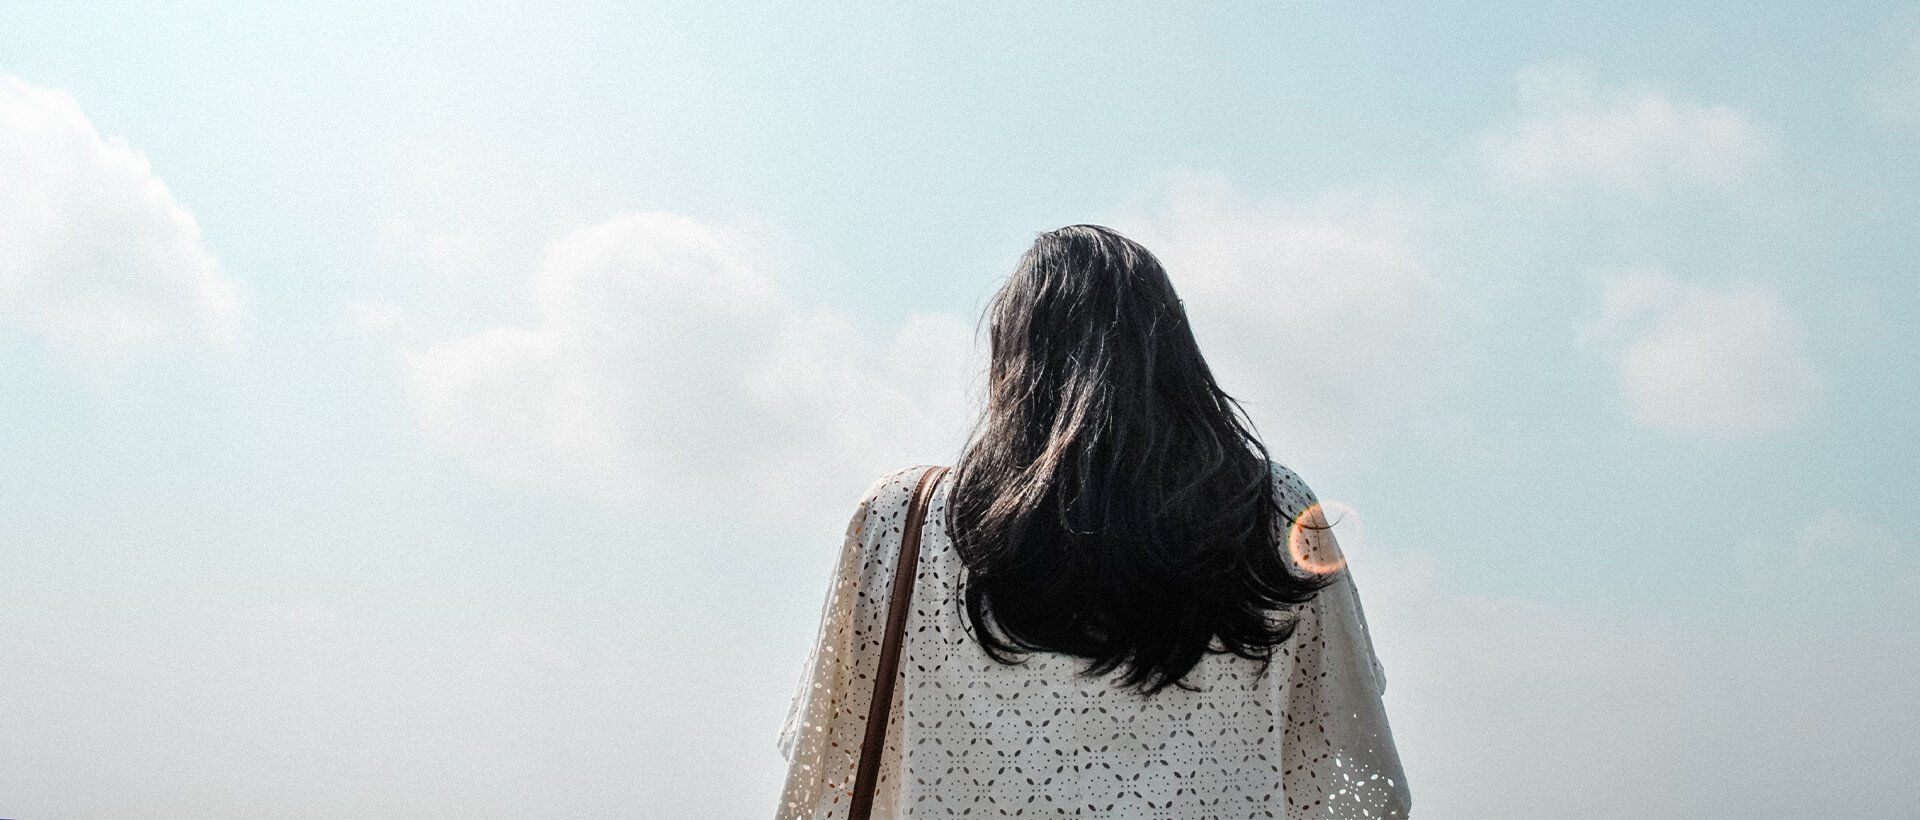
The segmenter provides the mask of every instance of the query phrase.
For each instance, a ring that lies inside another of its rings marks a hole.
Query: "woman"
[[[1404,817],[1411,802],[1381,701],[1385,683],[1349,572],[1307,485],[1270,459],[1237,405],[1212,379],[1167,275],[1148,250],[1105,227],[1078,224],[1040,235],[992,303],[988,406],[960,460],[934,487],[925,521],[873,816],[1310,817]],[[813,652],[780,740],[790,765],[779,817],[845,817],[860,751],[906,510],[924,466],[883,476],[867,493],[849,525]]]

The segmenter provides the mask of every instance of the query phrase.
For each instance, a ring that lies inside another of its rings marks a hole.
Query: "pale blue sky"
[[[407,814],[754,816],[770,811],[783,766],[772,742],[814,630],[839,532],[863,488],[891,467],[950,461],[969,416],[969,336],[981,306],[1036,232],[1079,221],[1115,225],[1163,256],[1228,390],[1244,397],[1277,457],[1352,513],[1343,536],[1391,684],[1387,698],[1417,806],[1425,816],[1861,816],[1920,812],[1913,630],[1920,625],[1920,334],[1920,14],[1898,4],[1207,5],[1190,7],[705,4],[646,9],[584,4],[267,9],[171,4],[16,7],[0,30],[0,562],[0,816]]]

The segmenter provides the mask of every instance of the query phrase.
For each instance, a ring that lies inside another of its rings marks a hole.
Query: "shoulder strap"
[[[932,491],[948,467],[934,467],[926,471],[918,482],[903,525],[900,553],[894,571],[888,619],[884,633],[849,814],[850,820],[866,820],[870,815],[892,702],[905,623],[917,569],[921,533]]]

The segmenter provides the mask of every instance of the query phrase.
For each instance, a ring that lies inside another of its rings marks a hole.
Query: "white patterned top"
[[[1183,680],[1199,692],[1168,686],[1148,700],[1103,678],[1081,678],[1084,660],[1053,653],[1033,653],[1024,665],[1006,666],[991,660],[971,637],[957,596],[964,567],[945,533],[951,474],[942,478],[929,505],[873,813],[875,817],[1052,816],[1187,818],[1406,817],[1411,800],[1381,701],[1386,684],[1345,559],[1324,529],[1310,550],[1286,541],[1294,567],[1310,566],[1342,575],[1307,604],[1294,606],[1298,624],[1262,678],[1258,663],[1229,654],[1209,654]],[[790,763],[777,818],[846,818],[904,521],[922,466],[894,471],[873,484],[850,522],[817,634],[778,743]],[[1297,475],[1276,463],[1274,486],[1290,521],[1318,502]]]

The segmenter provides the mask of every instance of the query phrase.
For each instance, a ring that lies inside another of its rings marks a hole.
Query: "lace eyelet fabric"
[[[1052,653],[1030,653],[1022,665],[1003,665],[988,657],[971,635],[958,599],[965,569],[944,532],[951,473],[936,486],[927,514],[874,805],[874,817],[1347,818],[1407,817],[1411,800],[1384,709],[1385,675],[1371,642],[1349,565],[1339,556],[1336,580],[1307,602],[1275,616],[1297,618],[1295,631],[1262,674],[1260,663],[1228,654],[1208,654],[1183,681],[1199,691],[1169,687],[1149,698],[1117,687],[1109,677],[1083,677],[1085,660]],[[924,466],[894,470],[872,485],[849,523],[812,648],[779,739],[789,769],[776,818],[840,818],[848,812],[907,507]],[[1274,463],[1276,494],[1289,521],[1318,502],[1298,475]],[[1313,552],[1316,566],[1338,549],[1324,530]],[[1280,532],[1276,548],[1287,549],[1288,532]]]

